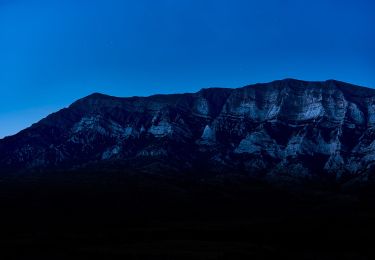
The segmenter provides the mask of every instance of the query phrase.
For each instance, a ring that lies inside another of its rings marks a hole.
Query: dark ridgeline
[[[311,180],[328,180],[341,183],[371,181],[371,170],[375,160],[374,128],[375,122],[375,90],[356,86],[332,80],[323,82],[309,82],[287,79],[266,84],[258,84],[236,89],[203,89],[197,93],[189,94],[158,95],[147,97],[118,98],[99,94],[93,94],[77,101],[69,107],[51,115],[16,135],[0,140],[0,163],[3,169],[20,170],[42,169],[47,170],[84,168],[89,165],[113,168],[113,164],[126,165],[127,170],[145,172],[190,172],[199,170],[203,174],[229,174],[240,172],[252,177],[287,182],[303,182]]]
[[[375,90],[332,80],[321,82],[310,82],[288,79],[264,84],[258,84],[236,89],[203,89],[196,93],[120,98],[99,94],[93,94],[80,100],[13,136],[0,140],[0,163],[2,171],[0,189],[4,223],[9,223],[1,237],[4,247],[23,246],[40,257],[72,256],[132,257],[136,259],[224,259],[274,257],[286,257],[290,259],[372,259],[371,245],[374,196],[373,192],[375,156]]]

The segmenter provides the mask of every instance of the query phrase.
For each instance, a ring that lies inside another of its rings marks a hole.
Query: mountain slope
[[[30,169],[58,169],[86,167],[88,165],[120,163],[128,169],[155,173],[160,172],[193,172],[198,170],[202,172],[225,173],[241,172],[250,176],[274,180],[281,179],[291,181],[297,180],[330,179],[342,182],[358,179],[365,180],[370,178],[375,159],[375,90],[332,80],[321,82],[309,82],[289,79],[263,84],[257,84],[235,89],[203,89],[199,92],[190,94],[156,95],[148,97],[117,98],[96,93],[77,101],[67,108],[51,115],[14,136],[0,140],[0,163],[2,171],[10,171]]]

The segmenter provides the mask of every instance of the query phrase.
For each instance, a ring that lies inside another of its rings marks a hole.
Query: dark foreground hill
[[[94,258],[105,259],[374,259],[373,241],[375,212],[375,196],[373,187],[375,106],[375,90],[356,86],[337,81],[309,82],[288,79],[236,89],[205,89],[193,94],[159,95],[148,97],[117,98],[99,94],[93,94],[44,119],[14,136],[0,140],[0,224],[0,254],[2,259],[90,259]]]
[[[0,237],[0,255],[5,259],[211,259],[374,259],[373,235],[375,230],[374,192],[370,189],[353,192],[346,192],[327,190],[312,191],[306,190],[293,191],[239,177],[232,179],[212,177],[200,182],[196,178],[184,179],[161,176],[102,172],[93,170],[85,173],[81,171],[67,173],[39,174],[3,177],[0,183],[1,228]]]

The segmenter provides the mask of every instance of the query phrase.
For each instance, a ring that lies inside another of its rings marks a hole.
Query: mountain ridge
[[[375,163],[375,90],[334,80],[310,82],[292,79],[286,79],[265,83],[260,83],[239,88],[208,88],[192,93],[154,95],[146,97],[115,97],[99,93],[95,93],[75,101],[70,106],[48,116],[37,123],[15,135],[0,140],[0,164],[3,169],[13,169],[74,168],[101,162],[127,162],[130,169],[133,161],[140,161],[136,170],[151,172],[159,172],[172,167],[176,172],[192,171],[202,169],[218,174],[234,172],[241,172],[253,177],[273,180],[304,181],[320,178],[337,180],[343,182],[361,179],[368,181]],[[159,164],[156,170],[155,161]]]

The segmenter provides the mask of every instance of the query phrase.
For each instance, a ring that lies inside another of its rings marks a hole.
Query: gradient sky
[[[292,77],[307,80],[336,79],[375,88],[375,0],[261,0],[257,1],[245,0],[62,0],[0,0],[0,137],[13,134],[54,111],[67,106],[75,100],[95,91],[118,96],[147,95],[158,93],[192,92],[204,87],[238,87],[248,84]]]

